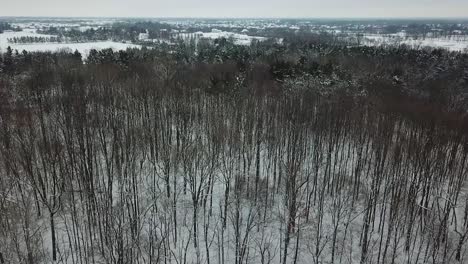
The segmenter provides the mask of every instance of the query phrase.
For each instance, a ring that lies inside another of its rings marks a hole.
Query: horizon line
[[[261,20],[267,19],[270,20],[278,19],[279,20],[285,20],[289,19],[296,20],[468,20],[468,16],[466,17],[418,17],[420,16],[412,17],[401,17],[397,16],[391,17],[337,17],[291,17],[267,17],[269,16],[261,17],[232,17],[190,16],[157,16],[153,17],[141,16],[76,16],[57,16],[39,15],[29,16],[7,15],[0,15],[0,19],[5,18],[36,18],[45,19],[49,18],[58,19],[64,19],[68,18],[75,19],[100,19],[104,18],[111,19],[221,19],[238,20],[242,19]]]

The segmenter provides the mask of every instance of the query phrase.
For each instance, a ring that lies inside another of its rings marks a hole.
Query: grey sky
[[[468,17],[468,0],[0,0],[0,16],[92,16],[133,17],[302,17],[306,18],[341,17],[351,18],[358,17]]]

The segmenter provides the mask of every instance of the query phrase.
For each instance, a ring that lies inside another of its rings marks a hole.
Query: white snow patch
[[[411,48],[426,47],[438,48],[442,48],[446,49],[450,51],[468,51],[468,36],[459,37],[461,36],[453,36],[445,38],[433,38],[429,37],[425,38],[419,38],[407,37],[401,33],[391,35],[365,35],[364,38],[363,44],[369,46],[393,45],[404,44],[410,46]]]
[[[255,40],[260,41],[264,41],[268,38],[263,37],[253,36],[249,36],[249,35],[230,32],[222,31],[213,28],[212,32],[204,33],[205,32],[187,33],[183,33],[178,35],[179,38],[185,39],[189,39],[193,37],[196,38],[202,38],[209,39],[213,40],[223,38],[229,39],[232,38],[235,44],[240,45],[251,45],[252,41]]]
[[[49,35],[39,34],[34,31],[36,30],[26,30],[21,32],[5,32],[0,35],[0,51],[4,53],[9,45],[13,50],[17,50],[20,52],[24,50],[29,52],[42,51],[49,51],[53,52],[66,49],[73,51],[77,50],[82,53],[85,58],[91,49],[100,50],[110,48],[114,50],[125,50],[128,48],[140,48],[142,46],[128,43],[123,43],[111,41],[90,42],[80,43],[29,43],[25,44],[21,43],[9,43],[8,40],[10,38],[27,36],[38,37],[56,37],[53,35]]]

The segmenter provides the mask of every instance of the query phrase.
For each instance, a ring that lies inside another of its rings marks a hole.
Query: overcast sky
[[[350,18],[379,17],[403,17],[407,18],[416,17],[468,17],[468,0],[0,0],[0,16],[72,16],[140,17],[263,17],[270,17],[335,18],[339,17]]]

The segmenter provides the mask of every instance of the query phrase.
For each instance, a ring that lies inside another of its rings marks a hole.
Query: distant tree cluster
[[[14,44],[19,44],[38,43],[59,43],[63,42],[63,39],[60,37],[53,37],[55,36],[49,37],[27,36],[20,36],[22,37],[18,37],[8,38],[8,42]]]
[[[376,20],[346,20],[328,21],[325,23],[322,21],[311,21],[307,25],[302,27],[303,29],[322,30],[337,30],[344,33],[378,34],[394,34],[404,32],[412,36],[426,36],[430,34],[437,34],[441,36],[456,35],[464,35],[468,34],[468,25],[467,21],[462,19],[458,21],[438,19],[431,19],[409,20],[401,19],[397,20],[393,19],[388,20],[382,19]],[[294,24],[298,24],[297,20]]]
[[[5,30],[20,31],[21,31],[21,29],[14,27],[12,27],[9,23],[5,22],[1,22],[0,20],[0,34],[4,32]]]

